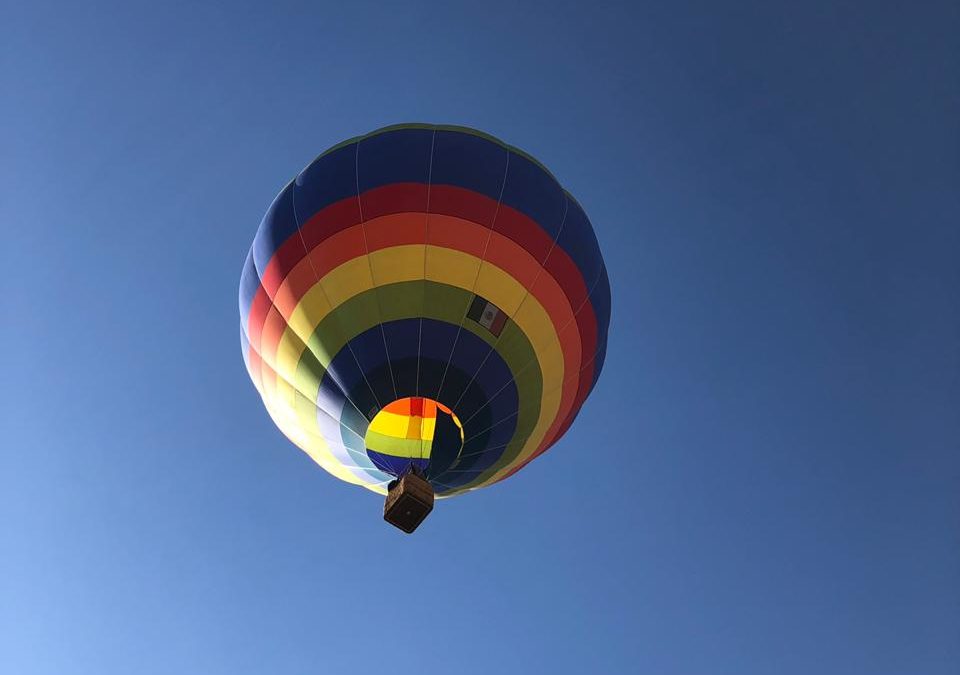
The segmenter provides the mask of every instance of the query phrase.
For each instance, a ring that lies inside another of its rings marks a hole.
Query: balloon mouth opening
[[[429,478],[431,465],[437,464],[448,465],[460,455],[464,442],[463,425],[452,409],[432,399],[423,397],[404,397],[396,400],[383,407],[370,422],[364,438],[367,455],[378,469],[390,475],[401,476],[413,470]]]

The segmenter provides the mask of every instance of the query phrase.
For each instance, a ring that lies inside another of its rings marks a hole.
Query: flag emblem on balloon
[[[471,319],[490,331],[494,336],[499,337],[507,320],[506,314],[492,303],[479,296],[475,296],[467,315]]]

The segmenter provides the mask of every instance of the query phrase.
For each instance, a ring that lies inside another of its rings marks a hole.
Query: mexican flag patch
[[[499,337],[508,318],[505,312],[504,312],[495,305],[478,295],[476,295],[467,313],[467,317],[478,323],[487,329],[495,336]]]

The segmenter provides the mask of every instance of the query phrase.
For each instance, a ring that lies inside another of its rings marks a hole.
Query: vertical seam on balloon
[[[365,230],[365,226],[359,182],[359,153],[360,141],[357,141],[355,153],[355,182],[361,229],[368,268],[373,286],[374,296],[377,312],[379,328],[386,358],[386,363],[390,378],[395,401],[397,397],[396,383],[393,372],[393,368],[383,326],[383,314],[379,296],[379,289],[374,274]],[[383,407],[365,374],[361,369],[379,409]]]
[[[507,149],[506,156],[505,168],[497,203],[492,220],[488,229],[488,234],[471,289],[471,294],[476,295],[476,288],[495,225],[499,214],[508,174],[511,151]],[[437,400],[440,400],[440,398],[447,373],[461,333],[470,308],[470,301],[468,296],[468,303],[458,327],[454,342],[437,391]]]
[[[416,371],[415,394],[419,397],[419,386],[421,361],[423,318],[426,307],[426,272],[427,268],[426,264],[427,246],[429,226],[430,204],[432,185],[432,172],[435,148],[436,134],[436,127],[434,127],[431,138],[430,158],[428,168],[428,175],[426,204],[424,221],[423,267],[421,289],[421,304],[418,328],[417,367]],[[421,438],[421,449],[420,458],[422,461],[423,449],[423,442]]]
[[[419,323],[417,365],[417,370],[415,388],[415,395],[420,396],[419,387],[421,361],[423,314],[426,304],[426,277],[427,265],[426,261],[429,226],[429,221],[430,203],[432,187],[432,171],[435,148],[436,132],[436,128],[434,128],[431,143],[431,148],[428,174],[426,212],[424,215],[424,233],[422,283],[422,297],[421,314]]]

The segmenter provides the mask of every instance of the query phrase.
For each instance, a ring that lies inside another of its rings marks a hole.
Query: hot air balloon
[[[239,293],[242,350],[246,368],[271,418],[284,435],[333,476],[386,496],[385,519],[410,533],[430,511],[434,500],[485,487],[509,477],[555,444],[571,425],[597,381],[604,363],[611,304],[608,276],[593,228],[580,205],[540,163],[525,153],[477,130],[462,127],[408,124],[383,128],[326,150],[280,191],[262,220],[244,264]]]

